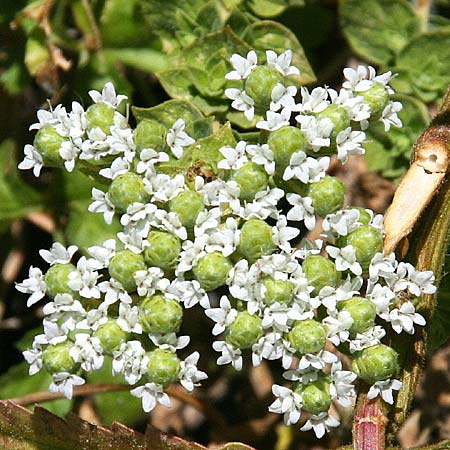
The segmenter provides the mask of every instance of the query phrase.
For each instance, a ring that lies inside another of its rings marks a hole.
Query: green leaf
[[[43,203],[40,194],[33,189],[22,180],[19,173],[15,156],[16,145],[13,140],[5,140],[0,145],[0,221],[7,220],[14,220],[25,217],[29,213],[43,208]]]
[[[0,376],[0,399],[4,399],[17,397],[35,392],[48,390],[48,386],[51,384],[52,380],[51,376],[43,370],[40,371],[34,375],[30,376],[28,372],[30,366],[25,361],[13,367],[4,374]],[[45,402],[42,402],[42,406],[59,416],[65,416],[70,412],[72,405],[72,401],[67,399],[59,399]]]
[[[339,9],[341,25],[345,36],[356,53],[369,61],[379,64],[387,64],[395,58],[408,43],[413,36],[420,31],[420,21],[409,2],[405,0],[342,0]]]
[[[316,80],[313,70],[306,57],[303,49],[296,36],[287,28],[279,23],[271,21],[259,21],[247,27],[242,37],[248,43],[250,47],[256,50],[260,59],[265,60],[265,50],[273,50],[279,54],[290,48],[293,53],[292,64],[300,69],[300,76],[290,76],[300,84],[309,84]]]
[[[426,101],[434,100],[444,94],[448,86],[450,69],[450,30],[439,30],[423,34],[411,40],[398,57],[396,61],[395,70],[399,70],[407,74],[408,80],[419,95],[422,98]]]
[[[252,11],[255,14],[260,17],[267,18],[272,18],[281,14],[290,6],[304,6],[304,0],[248,0],[247,2],[248,6]]]
[[[119,61],[128,66],[146,72],[152,73],[162,71],[167,69],[169,65],[168,58],[160,51],[150,48],[127,48],[113,49],[104,49],[104,54],[109,63],[112,64],[117,61]]]
[[[438,292],[437,307],[433,315],[429,328],[429,332],[427,344],[427,353],[430,353],[436,350],[450,338],[450,289],[446,290],[440,288],[440,291]],[[447,272],[447,280],[449,276]],[[449,259],[448,255],[446,259]]]

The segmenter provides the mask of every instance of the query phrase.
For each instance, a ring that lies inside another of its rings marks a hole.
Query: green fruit
[[[262,319],[255,315],[250,315],[248,312],[244,311],[239,313],[233,323],[227,327],[225,340],[235,348],[245,349],[250,347],[259,340],[263,333],[262,324]]]
[[[123,250],[116,253],[109,263],[109,275],[119,281],[127,292],[132,292],[136,290],[136,283],[134,277],[135,272],[139,270],[146,270],[147,268],[142,254],[136,254],[129,250]]]
[[[331,142],[335,142],[337,134],[350,126],[350,116],[346,108],[335,104],[331,104],[324,110],[316,114],[316,118],[319,119],[328,118],[333,124],[333,129],[330,138]]]
[[[301,396],[302,400],[302,409],[313,414],[319,414],[328,411],[331,404],[330,383],[328,379],[320,375],[318,379],[306,385],[299,383],[295,390],[295,392]]]
[[[371,221],[371,216],[367,211],[365,208],[361,207],[352,206],[352,207],[345,208],[348,210],[357,210],[359,213],[359,217],[358,222],[362,223],[364,225],[369,225]]]
[[[302,262],[302,268],[308,280],[308,284],[314,287],[313,294],[317,295],[322,288],[326,286],[336,287],[341,278],[341,273],[337,271],[334,263],[330,260],[320,255],[310,255]]]
[[[98,338],[105,354],[112,355],[112,353],[120,348],[121,344],[129,339],[130,334],[121,329],[116,320],[110,319],[106,323],[100,326],[93,334],[93,336]]]
[[[303,354],[316,353],[324,347],[326,342],[327,334],[325,327],[317,321],[310,319],[298,321],[288,334],[288,339],[291,345],[298,353]]]
[[[46,292],[49,297],[54,298],[58,294],[66,294],[75,295],[76,291],[72,290],[68,285],[69,278],[69,274],[77,270],[75,266],[69,262],[65,264],[56,264],[50,267],[45,275],[44,279],[46,284],[47,288]]]
[[[396,351],[390,347],[383,344],[378,344],[373,346],[366,348],[354,355],[352,363],[352,370],[361,378],[365,381],[370,384],[392,378],[397,374],[399,370],[398,355]]]
[[[272,227],[264,221],[260,219],[250,219],[244,223],[241,230],[240,243],[237,249],[238,254],[241,255],[251,263],[251,264],[264,255],[268,255],[272,253],[276,250],[276,246],[273,241],[272,236]]]
[[[44,164],[48,166],[61,167],[64,162],[59,152],[62,144],[66,139],[59,134],[51,125],[45,125],[39,129],[34,139],[33,145],[40,154],[42,156]]]
[[[180,369],[180,362],[175,353],[169,350],[167,350],[158,348],[146,354],[149,360],[147,367],[147,376],[150,381],[163,386],[166,387],[177,380]]]
[[[120,175],[113,180],[109,188],[109,195],[111,201],[119,212],[125,212],[129,206],[135,202],[145,203],[149,200],[149,196],[145,189],[145,186],[142,177],[132,172],[127,172],[127,173]]]
[[[225,284],[229,272],[233,267],[233,265],[229,259],[218,252],[212,252],[201,258],[193,269],[194,276],[199,282],[201,287],[208,292],[213,290]]]
[[[54,345],[50,345],[43,351],[42,356],[43,367],[51,374],[62,372],[75,373],[79,368],[79,364],[75,362],[70,355],[70,351],[73,346],[72,342],[67,341]]]
[[[271,305],[277,302],[280,303],[289,304],[292,302],[294,294],[294,284],[289,281],[277,280],[271,277],[267,277],[261,282],[266,289],[263,301],[266,305]]]
[[[159,267],[168,273],[173,272],[177,265],[181,249],[181,244],[178,237],[171,233],[163,231],[151,231],[148,236],[147,240],[149,244],[145,249],[143,255],[148,266]]]
[[[345,300],[338,303],[338,309],[341,311],[345,311],[349,313],[353,320],[353,324],[349,330],[354,336],[357,333],[363,333],[374,326],[375,323],[376,311],[375,305],[369,300],[362,297],[357,296],[350,299]]]
[[[181,192],[169,202],[169,212],[176,212],[183,226],[189,230],[193,230],[198,214],[206,209],[205,208],[203,197],[200,193],[189,190]]]
[[[389,101],[389,94],[385,86],[381,83],[375,82],[367,91],[361,92],[356,91],[355,95],[364,97],[364,102],[369,105],[371,114],[371,120],[376,119],[380,117],[384,109],[387,105]]]
[[[89,129],[96,128],[100,128],[106,135],[110,134],[110,128],[114,123],[114,115],[115,111],[113,107],[103,102],[99,102],[90,106],[86,112],[86,118],[87,126]]]
[[[268,187],[269,177],[263,167],[257,164],[250,162],[248,162],[241,168],[237,170],[232,170],[229,179],[234,181],[239,185],[240,191],[239,196],[240,200],[249,202],[253,201],[257,193],[263,191]]]
[[[145,298],[139,305],[139,320],[145,333],[166,333],[178,332],[182,322],[183,316],[183,310],[181,306],[176,300],[167,298],[161,295],[153,295],[155,296]]]
[[[328,214],[334,213],[342,208],[344,204],[345,190],[345,185],[337,177],[326,176],[318,181],[309,185],[308,195],[312,200],[312,204],[316,213],[323,218]]]
[[[138,151],[146,148],[150,148],[158,151],[163,150],[166,145],[166,139],[167,129],[161,123],[149,119],[145,119],[140,121],[134,131],[134,140]]]

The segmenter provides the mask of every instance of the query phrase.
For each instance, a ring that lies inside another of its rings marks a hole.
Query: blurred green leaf
[[[420,31],[420,21],[409,2],[405,0],[340,0],[340,19],[343,32],[355,52],[371,62],[379,64],[387,64],[395,58],[408,43],[413,36]]]
[[[260,17],[267,18],[271,18],[279,15],[285,11],[289,6],[304,6],[304,0],[247,0],[247,6],[251,9],[253,13]]]
[[[153,73],[168,69],[169,64],[167,56],[157,50],[150,48],[108,48],[104,50],[104,54],[107,60],[111,65],[118,61],[130,67],[147,72]]]

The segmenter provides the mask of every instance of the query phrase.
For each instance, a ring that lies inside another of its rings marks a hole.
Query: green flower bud
[[[54,166],[59,167],[63,165],[63,160],[60,155],[59,151],[62,144],[65,140],[51,125],[45,125],[39,129],[34,139],[33,145],[40,154],[42,156],[44,164],[48,166]]]
[[[180,369],[180,362],[176,354],[172,351],[159,348],[147,353],[149,360],[147,368],[148,369],[147,376],[150,381],[166,387],[177,380]]]
[[[161,123],[149,119],[145,119],[140,121],[134,131],[134,139],[136,146],[137,150],[139,151],[145,148],[151,148],[158,151],[163,150],[164,146],[165,148],[167,130]]]
[[[136,283],[134,279],[134,273],[139,270],[146,270],[147,268],[142,254],[136,254],[129,250],[123,250],[116,253],[109,263],[109,275],[120,282],[127,292],[132,292],[136,290]]]
[[[326,176],[318,181],[309,185],[308,195],[312,200],[312,204],[316,213],[323,218],[328,214],[341,210],[344,204],[345,186],[338,178],[330,176]]]
[[[319,414],[328,410],[331,404],[330,383],[327,377],[319,376],[318,379],[306,385],[299,383],[294,391],[302,397],[302,409],[313,414]]]
[[[373,346],[366,348],[354,355],[352,363],[352,370],[361,378],[369,384],[389,379],[395,376],[399,372],[398,353],[392,348],[383,344],[378,344]]]
[[[153,295],[155,296],[145,298],[139,305],[139,320],[145,333],[167,333],[178,332],[182,322],[183,316],[183,310],[181,306],[176,300],[166,298],[161,295]]]
[[[368,104],[370,108],[371,116],[371,120],[376,119],[380,117],[382,112],[387,105],[389,101],[389,94],[385,86],[381,83],[375,82],[367,91],[361,92],[355,92],[356,96],[361,96],[364,98],[364,102]]]
[[[56,264],[50,267],[45,275],[44,279],[46,284],[47,288],[46,292],[49,297],[54,298],[58,294],[66,294],[75,295],[77,291],[73,291],[68,285],[69,277],[70,272],[76,271],[76,267],[70,263],[65,264]]]
[[[92,105],[86,110],[86,115],[87,127],[91,129],[94,128],[100,128],[106,135],[110,134],[110,128],[114,123],[114,108],[103,102],[99,102]]]
[[[55,345],[50,345],[43,351],[42,356],[43,367],[51,374],[56,373],[62,372],[75,373],[79,368],[79,364],[75,362],[70,355],[70,351],[73,345],[70,341],[66,341]]]
[[[200,193],[190,190],[184,190],[169,202],[169,211],[177,213],[178,216],[183,226],[184,226],[189,230],[193,230],[198,214],[205,209],[203,197]]]
[[[255,110],[257,114],[264,114],[269,109],[271,101],[271,96],[273,88],[279,83],[283,84],[284,77],[280,72],[275,69],[268,66],[257,66],[250,74],[245,81],[244,88],[245,92],[255,101]]]
[[[364,225],[369,225],[371,220],[371,216],[367,211],[366,209],[362,207],[352,206],[345,209],[352,210],[357,210],[359,213],[359,217],[358,222],[362,223]]]
[[[332,143],[334,142],[338,133],[344,130],[350,126],[350,116],[346,108],[335,104],[331,104],[324,110],[316,114],[317,119],[321,119],[325,118],[330,119],[334,126],[330,138]]]
[[[231,325],[227,326],[225,340],[235,348],[245,349],[250,347],[259,340],[263,333],[262,324],[262,319],[256,315],[252,315],[245,311],[238,313],[236,318]]]
[[[276,302],[280,303],[289,304],[292,302],[294,293],[294,284],[289,281],[277,280],[272,277],[267,277],[261,282],[266,289],[265,295],[262,301],[267,305],[271,305]]]
[[[111,355],[114,351],[119,349],[122,343],[128,341],[130,334],[126,332],[117,324],[116,320],[109,319],[106,323],[100,326],[93,334],[93,336],[98,338],[103,349],[105,353]]]
[[[382,231],[369,225],[363,225],[346,236],[345,241],[345,245],[350,245],[354,246],[357,260],[361,265],[364,271],[366,272],[375,254],[382,251],[383,247],[383,236]]]
[[[362,297],[357,296],[338,303],[338,309],[341,311],[347,311],[351,316],[353,320],[353,323],[349,331],[354,335],[357,333],[362,333],[373,327],[375,323],[376,311],[375,305],[369,300]]]
[[[268,185],[269,177],[268,175],[262,166],[251,162],[248,162],[241,168],[237,170],[232,170],[229,179],[237,182],[240,188],[240,193],[239,197],[241,200],[250,202],[253,201],[257,193],[266,189]]]
[[[112,181],[109,190],[110,199],[119,212],[125,212],[128,206],[135,202],[146,203],[149,198],[149,196],[145,189],[145,186],[142,177],[132,172],[127,172],[127,173],[120,175]]]
[[[307,140],[303,131],[298,128],[291,126],[285,126],[275,131],[271,132],[267,142],[274,155],[274,159],[276,166],[276,173],[281,177],[284,171],[289,164],[291,156],[295,153],[301,151],[306,151],[307,144]]]
[[[264,255],[268,255],[274,252],[276,248],[272,238],[272,227],[264,221],[260,219],[250,219],[244,223],[241,229],[240,242],[239,246],[237,248],[237,252],[250,262],[251,264]]]
[[[310,255],[303,261],[302,268],[308,280],[308,284],[314,287],[313,294],[316,296],[323,287],[327,286],[336,287],[341,278],[341,273],[337,271],[334,263],[330,260],[320,255]]]
[[[315,353],[321,350],[325,346],[327,335],[325,327],[320,323],[311,319],[306,319],[308,320],[297,321],[292,329],[288,334],[288,339],[291,345],[298,353],[302,354]]]
[[[145,248],[143,255],[148,266],[160,267],[162,269],[166,272],[173,272],[178,262],[178,260],[181,250],[181,244],[179,238],[170,232],[158,231],[151,231],[148,236],[147,241],[148,239],[149,246]]]
[[[203,289],[208,292],[213,290],[225,284],[229,271],[232,269],[233,265],[229,259],[218,252],[214,252],[208,254],[201,258],[193,269],[194,276],[199,282]]]

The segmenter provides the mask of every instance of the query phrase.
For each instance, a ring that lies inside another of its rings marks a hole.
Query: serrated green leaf
[[[344,34],[355,52],[371,62],[379,64],[387,64],[395,58],[408,43],[411,38],[420,31],[420,21],[409,2],[405,0],[341,0],[339,9],[341,26]]]
[[[308,84],[314,82],[316,78],[302,47],[296,36],[287,28],[279,23],[271,21],[259,21],[247,27],[242,37],[249,45],[249,46],[257,51],[260,60],[265,60],[265,50],[272,50],[280,54],[290,48],[293,53],[292,64],[300,69],[300,76],[290,76],[300,84]]]
[[[39,391],[46,391],[52,380],[51,376],[46,372],[43,369],[31,377],[28,372],[30,366],[25,361],[11,368],[4,374],[0,376],[0,399],[4,399],[17,397]],[[70,412],[72,405],[72,401],[67,399],[60,399],[44,402],[42,402],[42,406],[55,414],[62,417],[66,415]]]
[[[272,18],[277,16],[281,14],[290,6],[304,6],[304,0],[247,0],[247,6],[251,9],[253,13],[260,17],[267,18]]]

